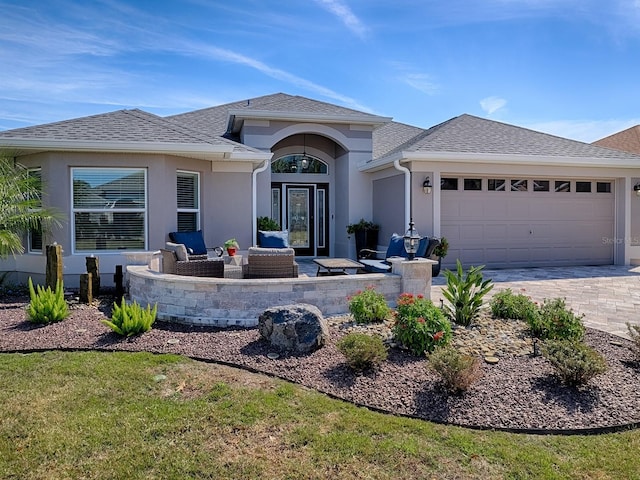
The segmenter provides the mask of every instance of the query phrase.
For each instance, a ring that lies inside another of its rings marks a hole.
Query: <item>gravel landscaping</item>
[[[112,351],[142,351],[185,355],[192,358],[237,366],[246,370],[273,375],[351,402],[385,412],[469,427],[543,433],[590,433],[636,427],[640,422],[640,368],[629,349],[630,341],[591,329],[587,329],[586,342],[606,357],[609,368],[606,373],[595,378],[584,389],[574,389],[561,385],[542,356],[504,354],[496,365],[483,364],[483,376],[464,395],[456,396],[446,395],[436,375],[426,368],[426,359],[414,357],[397,348],[391,348],[387,362],[377,371],[359,375],[353,373],[344,363],[344,359],[334,345],[346,331],[342,322],[349,319],[331,319],[329,344],[308,356],[282,355],[274,360],[266,356],[273,351],[259,338],[258,329],[226,330],[180,326],[156,322],[152,331],[142,335],[123,339],[98,321],[111,313],[108,301],[95,306],[73,305],[69,319],[56,324],[40,326],[29,323],[24,312],[28,298],[0,298],[0,352],[28,352],[54,349]]]

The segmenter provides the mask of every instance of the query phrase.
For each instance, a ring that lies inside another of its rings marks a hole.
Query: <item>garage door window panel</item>
[[[524,192],[528,191],[528,180],[524,179],[512,179],[511,182],[511,191],[515,191]]]
[[[480,179],[473,179],[465,178],[463,183],[465,192],[466,191],[481,191],[482,189],[482,180]]]
[[[597,184],[596,189],[597,193],[611,193],[611,182],[597,182]]]
[[[488,185],[488,191],[505,191],[506,184],[506,180],[504,179],[488,179],[487,183]]]
[[[554,181],[554,191],[556,192],[567,193],[571,191],[570,185],[571,187],[570,181],[565,180],[559,181],[555,180],[557,181]]]
[[[591,193],[591,182],[580,181],[576,181],[576,192],[579,193]]]
[[[448,191],[457,191],[458,189],[458,179],[456,178],[444,177],[441,180],[441,190]]]
[[[533,188],[534,192],[549,192],[550,190],[550,181],[546,180],[533,180]]]

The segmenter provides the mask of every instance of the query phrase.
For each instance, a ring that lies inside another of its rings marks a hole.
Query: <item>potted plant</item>
[[[364,249],[377,250],[379,227],[380,226],[370,221],[367,221],[362,218],[359,222],[350,224],[347,225],[347,232],[349,235],[354,234],[356,243],[356,252],[358,256],[360,251]]]
[[[441,268],[442,259],[447,255],[449,247],[448,240],[444,237],[440,237],[440,242],[435,248],[433,252],[433,256],[439,263],[432,265],[432,276],[435,277],[439,275]]]
[[[266,216],[257,217],[257,224],[258,230],[265,231],[279,231],[281,230],[280,226],[277,221],[271,218]]]
[[[236,252],[239,248],[239,244],[235,238],[232,238],[224,242],[224,247],[227,251],[229,256],[234,256]]]

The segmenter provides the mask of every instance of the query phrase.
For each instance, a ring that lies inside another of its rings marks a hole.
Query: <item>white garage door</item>
[[[602,180],[591,180],[514,178],[473,178],[447,177],[443,175],[441,197],[441,232],[450,242],[450,251],[444,262],[449,267],[459,257],[464,266],[479,265],[499,267],[578,265],[600,265],[613,263],[614,204],[614,181]]]

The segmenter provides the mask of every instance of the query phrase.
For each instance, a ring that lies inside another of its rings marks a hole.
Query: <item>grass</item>
[[[187,478],[220,479],[397,479],[438,478],[523,479],[527,478],[640,479],[637,453],[640,449],[640,430],[596,436],[535,436],[471,430],[375,413],[286,382],[175,356],[135,353],[57,352],[0,355],[0,479],[183,479]]]

